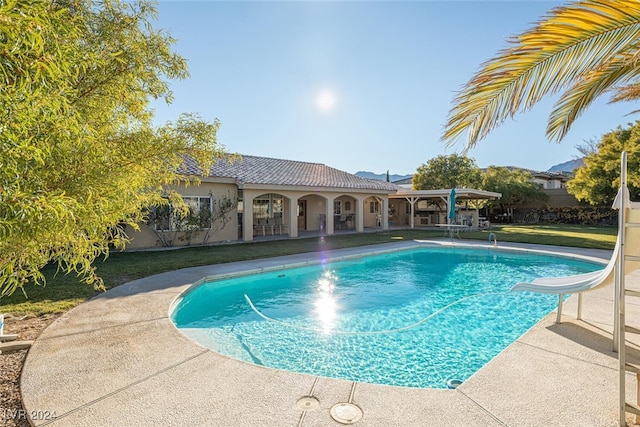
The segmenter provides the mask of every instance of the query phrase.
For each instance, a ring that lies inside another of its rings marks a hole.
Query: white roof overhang
[[[421,190],[399,191],[389,195],[389,199],[414,198],[423,198],[427,199],[432,198],[445,198],[450,195],[451,189],[439,189],[435,190]],[[500,193],[474,189],[456,188],[456,200],[493,200],[501,198],[502,194]]]

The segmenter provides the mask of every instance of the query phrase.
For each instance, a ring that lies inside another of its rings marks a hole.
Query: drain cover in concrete
[[[357,422],[361,420],[363,415],[363,411],[357,406],[353,404],[349,403],[338,403],[331,408],[330,413],[333,419],[338,422],[342,424],[352,424]]]
[[[312,396],[303,396],[298,400],[296,404],[298,408],[305,411],[314,410],[318,408],[319,406],[319,401],[316,397]]]

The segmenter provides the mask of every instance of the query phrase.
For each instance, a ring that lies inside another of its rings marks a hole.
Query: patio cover
[[[438,189],[436,190],[420,190],[398,191],[395,193],[389,195],[389,200],[398,199],[405,199],[410,202],[411,210],[411,228],[414,228],[414,214],[415,202],[422,199],[441,199],[449,206],[451,193],[451,189]],[[501,198],[502,194],[483,190],[460,188],[455,188],[455,198],[457,201],[464,200],[495,200]]]

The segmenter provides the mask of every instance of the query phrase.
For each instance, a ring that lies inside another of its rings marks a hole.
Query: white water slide
[[[559,294],[557,317],[556,323],[561,322],[562,305],[565,294],[578,293],[578,318],[581,318],[581,308],[582,304],[581,293],[594,290],[602,287],[615,284],[616,266],[622,256],[626,259],[624,273],[629,274],[640,267],[640,262],[634,259],[640,255],[640,202],[630,202],[628,190],[626,185],[619,190],[612,207],[619,210],[621,206],[625,206],[625,226],[619,226],[617,239],[611,259],[604,269],[584,274],[560,277],[548,277],[535,279],[530,283],[518,283],[512,287],[511,291],[528,291],[552,294]]]

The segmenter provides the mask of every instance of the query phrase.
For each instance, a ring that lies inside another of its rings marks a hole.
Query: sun
[[[318,95],[316,102],[318,107],[323,111],[331,111],[335,105],[336,99],[333,93],[327,90],[325,90]]]

